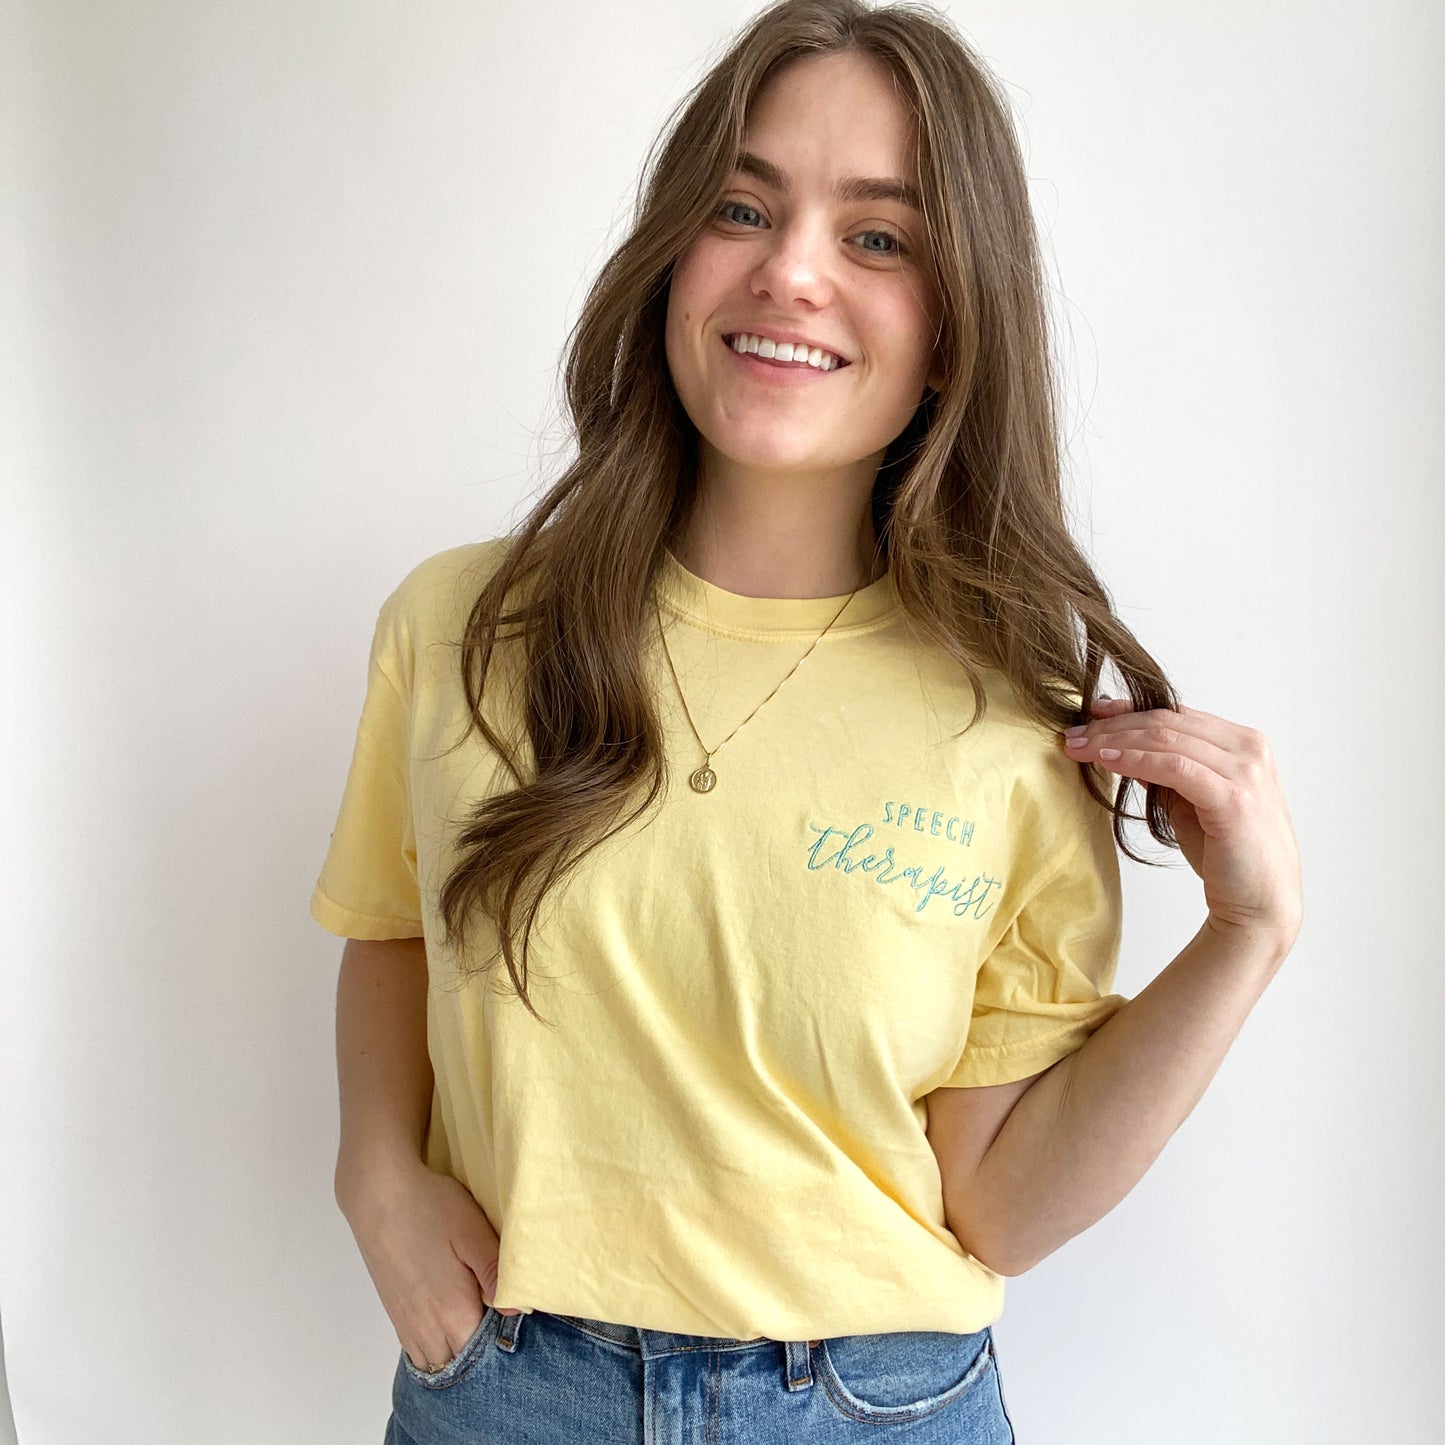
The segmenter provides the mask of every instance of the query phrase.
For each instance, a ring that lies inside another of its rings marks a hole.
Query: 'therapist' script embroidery
[[[865,850],[875,831],[872,825],[863,822],[850,830],[810,823],[808,828],[818,836],[809,848],[807,866],[812,872],[831,866],[848,874],[860,871],[880,884],[902,883],[919,896],[913,910],[921,913],[933,898],[952,899],[952,911],[957,916],[981,919],[994,907],[993,892],[1002,888],[1002,880],[983,873],[976,874],[971,881],[949,880],[941,866],[925,875],[925,865],[900,866],[891,843],[880,855]]]

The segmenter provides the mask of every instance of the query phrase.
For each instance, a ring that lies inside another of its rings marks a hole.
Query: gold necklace
[[[670,654],[655,590],[653,597],[659,632],[670,671],[686,717],[693,734],[704,754],[704,763],[690,774],[689,783],[697,793],[708,793],[716,786],[717,774],[710,764],[712,758],[781,688],[822,639],[864,584],[860,582],[827,625],[785,676],[759,704],[720,742],[710,751],[703,742],[693,721]]]

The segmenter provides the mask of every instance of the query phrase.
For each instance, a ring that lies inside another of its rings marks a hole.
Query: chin
[[[817,449],[799,446],[792,447],[732,445],[715,445],[715,449],[733,465],[767,471],[810,470],[849,465],[847,458],[820,453]]]
[[[838,419],[834,418],[823,424],[801,428],[780,427],[772,423],[751,427],[732,425],[718,428],[705,438],[712,449],[736,465],[775,469],[847,465],[853,455],[851,442],[845,440],[840,448]]]

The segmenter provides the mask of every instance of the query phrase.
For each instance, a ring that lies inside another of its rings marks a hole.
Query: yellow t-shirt
[[[960,738],[974,699],[956,663],[908,631],[889,576],[861,590],[795,673],[714,756],[715,789],[698,794],[687,777],[703,760],[659,646],[646,658],[666,733],[669,784],[659,806],[593,851],[544,903],[530,951],[529,990],[546,1029],[513,996],[504,969],[458,989],[436,906],[455,827],[478,798],[511,784],[503,764],[476,734],[451,752],[466,718],[455,649],[470,604],[505,543],[499,539],[445,551],[415,568],[380,609],[353,762],[310,912],[330,932],[363,940],[425,936],[429,967],[428,1042],[436,1080],[425,1158],[469,1187],[501,1237],[496,1303],[700,1335],[794,1340],[903,1329],[974,1332],[1000,1315],[1004,1280],[967,1254],[944,1224],[940,1173],[925,1135],[925,1095],[936,1088],[1014,1081],[1064,1058],[1124,1002],[1111,988],[1122,929],[1119,872],[1107,813],[1093,802],[1056,736],[1025,719],[1003,677],[989,671],[986,720]],[[668,552],[656,584],[669,648],[698,733],[713,748],[778,685],[844,600],[742,597],[693,576]],[[483,701],[493,723],[510,695],[505,671]],[[492,954],[496,931],[479,916],[473,946]]]

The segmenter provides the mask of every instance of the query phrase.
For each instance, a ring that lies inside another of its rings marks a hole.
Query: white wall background
[[[407,568],[432,550],[501,530],[559,444],[546,422],[561,339],[626,212],[641,155],[669,105],[752,6],[637,0],[620,7],[355,0],[11,0],[3,21],[0,458],[5,487],[5,953],[0,1033],[0,1313],[20,1445],[379,1441],[398,1347],[330,1191],[336,1133],[332,1008],[339,947],[305,915],[349,757],[374,609]],[[1145,1181],[1109,1218],[1014,1285],[998,1335],[1009,1402],[1026,1445],[1433,1443],[1441,1414],[1442,988],[1433,895],[1439,867],[1445,327],[1445,10],[1423,3],[977,0],[952,12],[1011,86],[1071,339],[1071,443],[1081,514],[1116,602],[1195,705],[1265,729],[1280,756],[1306,863],[1305,931],[1202,1103]],[[1133,993],[1190,937],[1202,914],[1193,875],[1133,868],[1121,987]]]

